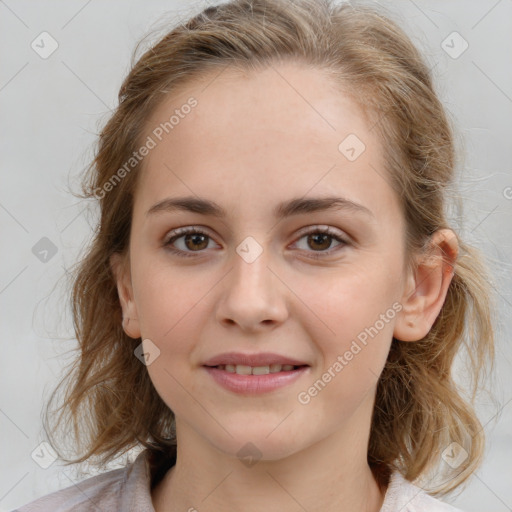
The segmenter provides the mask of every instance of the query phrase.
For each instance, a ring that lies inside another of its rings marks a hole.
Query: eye
[[[166,239],[163,244],[165,248],[166,248],[173,253],[185,257],[195,257],[193,253],[200,252],[204,249],[208,248],[208,243],[212,238],[206,233],[197,228],[191,227],[187,228],[180,228],[171,232],[171,237]],[[180,241],[179,245],[182,246],[177,248],[173,245],[176,241]]]
[[[319,226],[314,229],[306,233],[297,240],[299,241],[306,238],[306,248],[302,248],[309,253],[308,256],[316,259],[328,256],[340,249],[336,249],[325,250],[330,248],[333,239],[334,240],[340,243],[334,247],[343,247],[350,243],[336,231],[329,227],[321,227]],[[313,249],[312,251],[308,251],[308,247]]]

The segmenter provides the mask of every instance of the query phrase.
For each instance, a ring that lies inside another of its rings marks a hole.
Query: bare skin
[[[404,243],[405,224],[397,195],[385,180],[381,143],[352,99],[339,92],[324,72],[291,63],[242,76],[229,69],[189,85],[162,103],[147,124],[148,134],[193,95],[199,104],[147,155],[135,199],[128,259],[112,258],[128,336],[151,340],[161,353],[147,368],[157,392],[176,415],[178,446],[177,462],[151,494],[156,512],[237,510],[270,512],[286,510],[379,512],[387,489],[379,487],[367,463],[368,439],[377,383],[394,337],[411,343],[427,335],[444,302],[457,252],[457,239],[450,230],[440,230],[433,235],[434,256],[421,262],[415,273],[407,271]],[[310,366],[307,373],[286,387],[249,397],[218,386],[202,365],[207,359],[230,350],[248,353],[273,352],[302,360]],[[339,196],[365,207],[303,213],[278,220],[272,215],[276,205],[289,199]],[[383,316],[388,320],[366,344],[307,405],[298,400],[349,348],[358,335]],[[146,212],[160,200],[184,196],[199,197],[214,201],[228,212],[224,219],[187,211]],[[206,238],[195,242],[182,236],[172,246],[192,257],[174,255],[165,244],[174,229],[188,226],[200,227]],[[351,133],[365,144],[365,150],[352,162],[337,147]],[[235,250],[248,237],[253,237],[263,252],[249,264]],[[248,442],[257,447],[259,462],[247,468],[237,454]],[[327,243],[306,236],[318,227],[329,228],[346,242],[327,238]]]

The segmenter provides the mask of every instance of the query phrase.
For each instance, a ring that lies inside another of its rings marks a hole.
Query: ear
[[[444,303],[448,289],[454,274],[454,267],[458,253],[458,242],[455,233],[449,229],[441,229],[432,234],[430,246],[426,253],[420,257],[417,268],[407,276],[406,285],[401,302],[403,308],[398,315],[393,335],[397,339],[403,341],[418,341],[427,335],[439,314]]]
[[[138,314],[133,295],[133,290],[131,280],[130,264],[128,258],[118,253],[114,253],[110,258],[110,263],[113,274],[116,281],[118,293],[123,315],[123,331],[130,337],[136,339],[141,337]]]

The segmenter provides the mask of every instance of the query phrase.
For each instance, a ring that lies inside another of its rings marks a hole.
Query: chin
[[[219,439],[210,439],[210,442],[221,452],[229,456],[240,459],[242,462],[248,461],[247,465],[250,466],[252,461],[264,460],[269,461],[280,460],[292,455],[301,449],[301,444],[297,437],[285,433],[281,434],[276,431],[269,435],[275,427],[275,423],[273,426],[265,430],[250,428],[233,429],[227,428],[233,437],[226,435]]]

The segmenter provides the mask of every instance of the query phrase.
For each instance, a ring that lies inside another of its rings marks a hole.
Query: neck
[[[230,509],[252,512],[260,511],[273,512],[301,508],[310,512],[380,512],[386,490],[379,487],[367,463],[368,433],[340,431],[299,452],[278,460],[260,460],[252,466],[246,466],[237,458],[219,451],[188,427],[181,432],[177,427],[178,444],[176,465],[171,468],[152,493],[155,512],[195,511],[208,512]]]

